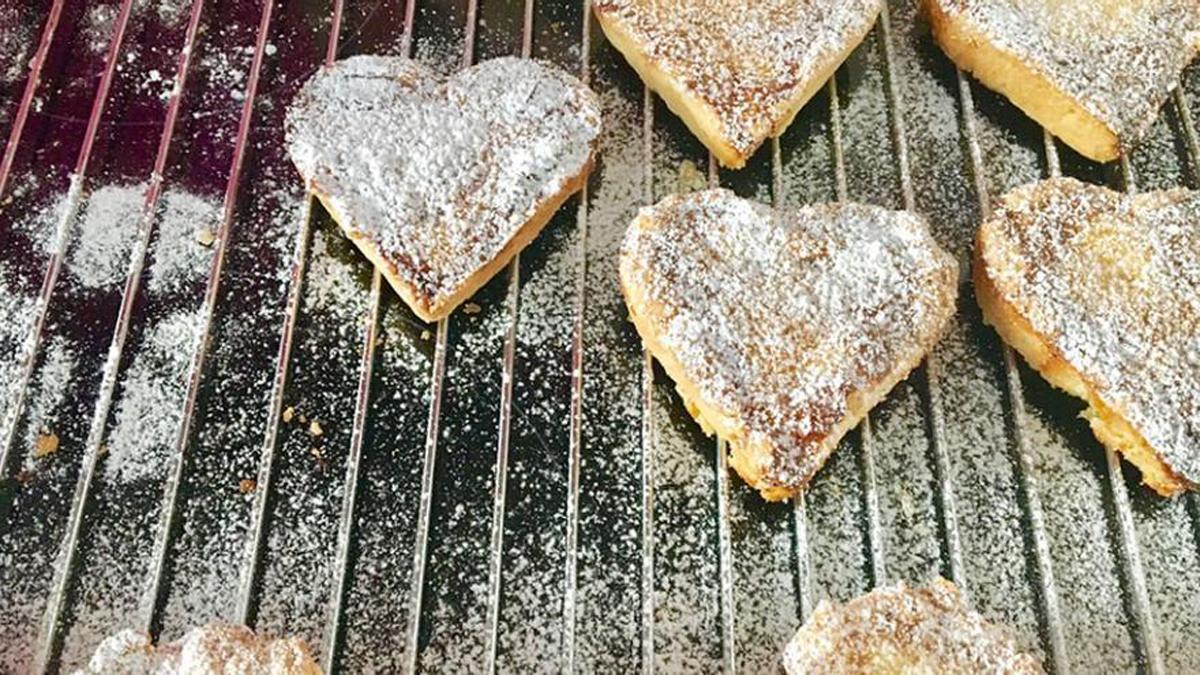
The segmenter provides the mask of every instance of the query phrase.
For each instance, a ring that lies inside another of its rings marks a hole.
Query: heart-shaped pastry
[[[924,0],[936,40],[959,66],[973,74],[986,86],[1001,93],[1048,130],[1083,155],[1097,161],[1110,161],[1145,135],[1171,91],[1177,86],[1180,73],[1200,49],[1200,3],[1192,0]]]
[[[1085,415],[1098,439],[1141,469],[1144,482],[1166,497],[1200,482],[1200,193],[1176,190],[1130,196],[1063,177],[1020,187],[1006,195],[995,215],[979,229],[974,270],[976,293],[986,321],[1052,384],[1089,403]]]
[[[1008,675],[1041,675],[1045,672],[1037,658],[1020,650],[1012,630],[1005,626],[991,623],[970,608],[957,587],[948,581],[938,579],[927,587],[911,588],[904,584],[877,589],[841,605],[824,600],[784,649],[783,663],[787,674],[886,672],[921,673],[1004,673]]]
[[[597,0],[592,7],[609,41],[624,55],[648,86],[653,89],[725,166],[739,169],[767,137],[781,135],[801,109],[869,32],[881,8],[880,0],[729,0],[721,2],[697,2],[693,0]]]
[[[732,467],[767,499],[785,499],[804,487],[831,454],[841,437],[918,364],[935,343],[953,312],[958,274],[955,261],[932,240],[925,222],[914,214],[858,204],[828,204],[783,211],[739,198],[725,189],[671,197],[641,211],[627,232],[620,254],[620,280],[631,317],[647,348],[674,380],[685,403],[706,431],[729,441]]]
[[[298,94],[287,116],[288,149],[297,168],[345,232],[374,263],[417,315],[429,322],[444,317],[479,288],[539,233],[560,205],[582,186],[592,165],[600,123],[599,99],[581,82],[551,66],[511,57],[484,62],[446,79],[411,59],[358,55],[316,72]]]

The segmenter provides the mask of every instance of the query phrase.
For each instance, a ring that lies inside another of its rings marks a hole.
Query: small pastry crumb
[[[59,446],[59,437],[54,432],[42,432],[35,441],[33,454],[35,458],[42,458],[50,455],[56,452]]]

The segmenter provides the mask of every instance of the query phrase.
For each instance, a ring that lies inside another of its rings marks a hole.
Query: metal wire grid
[[[824,520],[820,509],[831,499],[819,482],[781,524],[778,514],[747,498],[746,489],[729,483],[720,444],[709,444],[708,459],[686,459],[694,464],[697,460],[713,468],[701,489],[711,489],[712,511],[687,512],[675,500],[696,486],[682,486],[662,477],[668,473],[663,458],[676,450],[682,432],[693,446],[694,431],[681,431],[680,412],[661,374],[656,374],[648,358],[639,359],[640,475],[637,480],[637,544],[632,548],[641,562],[614,579],[580,578],[580,563],[595,565],[597,541],[618,546],[629,543],[594,532],[590,550],[581,551],[580,523],[595,527],[600,502],[580,502],[603,487],[585,484],[590,450],[603,445],[588,435],[587,368],[597,357],[596,344],[588,341],[589,311],[596,311],[592,279],[603,266],[592,247],[600,238],[589,236],[589,211],[602,211],[603,183],[614,177],[602,166],[599,177],[585,191],[574,214],[569,211],[560,220],[574,219],[574,237],[557,243],[575,256],[567,269],[573,302],[571,304],[561,620],[534,645],[553,648],[524,655],[503,641],[514,620],[503,618],[506,609],[522,609],[518,598],[505,596],[505,589],[521,580],[504,564],[511,552],[512,508],[522,505],[510,495],[515,387],[520,388],[521,263],[511,264],[502,290],[494,287],[484,295],[498,301],[501,318],[489,337],[501,336],[498,361],[490,348],[470,342],[471,325],[462,317],[438,323],[429,364],[427,426],[418,479],[413,482],[416,516],[404,611],[396,614],[387,630],[393,639],[381,643],[365,639],[366,632],[346,624],[361,610],[389,601],[376,597],[365,599],[351,588],[365,556],[360,538],[370,523],[359,507],[360,491],[372,487],[364,469],[364,448],[382,442],[372,433],[372,405],[382,395],[377,361],[381,322],[395,301],[383,291],[379,273],[372,273],[358,357],[335,365],[346,373],[357,373],[342,477],[329,494],[339,496],[331,573],[324,596],[327,613],[316,621],[280,616],[262,617],[262,603],[279,589],[270,586],[270,528],[288,526],[286,517],[279,517],[278,493],[289,488],[287,447],[279,426],[285,404],[294,398],[293,388],[307,386],[313,379],[296,384],[297,358],[313,355],[295,349],[298,340],[312,340],[304,334],[305,277],[312,267],[314,231],[321,215],[306,196],[298,219],[290,287],[282,299],[282,329],[258,464],[258,484],[244,537],[246,551],[233,611],[224,618],[310,632],[316,626],[326,667],[367,663],[366,658],[393,658],[379,653],[353,656],[354,638],[369,646],[389,645],[401,653],[399,661],[386,661],[412,671],[469,665],[436,659],[438,653],[477,656],[487,671],[506,666],[558,660],[562,670],[588,669],[640,660],[644,671],[658,666],[760,670],[786,634],[763,635],[762,613],[738,611],[749,600],[737,584],[757,581],[755,573],[739,574],[734,565],[748,565],[752,572],[769,573],[773,561],[758,561],[739,554],[756,543],[738,535],[733,527],[741,518],[771,517],[774,526],[795,542],[788,565],[794,580],[796,613],[782,622],[792,626],[812,609],[818,595],[845,596],[828,567],[854,563],[811,555],[813,537],[830,528],[851,527],[846,539],[861,543],[864,561],[858,580],[851,587],[878,584],[903,575],[892,573],[888,538],[904,537],[883,523],[889,497],[881,488],[879,444],[890,439],[868,421],[826,472],[855,487],[849,499],[860,507],[851,521]],[[174,541],[187,535],[181,523],[181,485],[187,480],[189,446],[196,442],[196,408],[205,393],[205,378],[221,377],[217,367],[205,364],[221,300],[222,272],[231,231],[241,209],[248,208],[238,198],[246,150],[256,123],[255,93],[278,12],[271,3],[263,4],[254,34],[245,102],[238,119],[225,192],[222,224],[210,276],[202,296],[203,328],[188,374],[185,406],[176,435],[175,455],[161,497],[144,591],[140,595],[138,624],[158,630],[169,605],[170,583],[186,584],[187,580],[168,579],[183,566],[169,558],[187,555]],[[97,498],[93,494],[97,465],[131,322],[136,320],[138,289],[182,98],[170,98],[152,170],[138,243],[116,314],[83,453],[30,669],[43,671],[57,668],[64,640],[83,609],[68,607],[80,586],[89,583],[80,560],[81,534]],[[740,190],[765,188],[778,205],[790,203],[784,147],[800,133],[809,134],[808,142],[825,131],[823,121],[811,119],[826,114],[833,198],[855,198],[849,184],[845,136],[859,131],[879,132],[846,122],[837,79],[830,81],[825,102],[815,102],[798,126],[814,126],[773,142],[744,175],[721,175],[711,160],[697,156],[697,145],[664,113],[649,92],[628,77],[614,86],[641,111],[640,135],[622,139],[637,141],[640,187],[636,201],[648,203],[663,194],[663,156],[692,156],[707,163],[709,184],[719,183],[723,177]],[[1037,629],[1025,638],[1041,645],[1051,666],[1057,673],[1090,667],[1080,649],[1071,650],[1063,626],[1067,622],[1056,575],[1054,536],[1047,526],[1042,497],[1046,489],[1028,434],[1031,425],[1021,374],[1011,350],[1000,349],[1003,362],[995,365],[1006,381],[1008,423],[1019,486],[1020,524],[1028,543]],[[962,468],[955,469],[948,435],[954,433],[946,419],[942,349],[931,357],[923,372],[914,378],[919,390],[930,474],[936,478],[937,566],[993,614],[1006,613],[992,606],[1003,591],[976,580],[971,572],[987,568],[990,562],[964,553],[973,535],[960,529],[964,521],[955,498],[959,491],[977,489],[955,481]],[[118,12],[103,69],[69,183],[68,209],[61,217],[32,326],[34,348],[20,370],[17,410],[4,429],[5,472],[15,463],[11,456],[23,402],[38,366],[47,318],[57,299],[55,289],[70,234],[69,230],[87,187],[89,162],[103,120],[134,2],[123,0]],[[458,490],[465,481],[454,478],[452,470],[463,467],[485,478],[487,555],[468,554],[486,570],[484,592],[465,595],[461,616],[482,610],[482,635],[469,621],[470,634],[428,625],[439,617],[432,605],[459,594],[443,567],[433,567],[434,578],[426,577],[431,568],[431,544],[443,554],[456,534],[442,525],[448,515],[437,491]],[[1120,570],[1106,581],[1121,586],[1121,605],[1133,625],[1127,647],[1136,656],[1128,664],[1151,672],[1166,672],[1157,612],[1154,612],[1131,498],[1144,505],[1150,501],[1126,488],[1119,464],[1111,453],[1106,458],[1108,493],[1100,496],[1111,506],[1111,533],[1120,552]],[[505,38],[492,36],[490,45],[476,44],[485,25],[475,0],[440,8],[444,14],[418,12],[413,2],[378,13],[379,6],[355,8],[365,27],[372,20],[402,17],[403,34],[397,50],[394,40],[375,44],[366,38],[354,46],[357,51],[374,47],[409,53],[415,42],[421,52],[421,21],[429,32],[429,52],[460,44],[464,64],[477,56],[494,56]],[[914,183],[902,85],[911,73],[902,71],[887,7],[860,60],[874,60],[887,104],[887,141],[890,145],[900,206],[922,211],[922,198],[928,195]],[[470,415],[480,394],[455,380],[491,371],[484,379],[499,391],[495,422],[495,457],[481,474],[471,463],[455,465],[445,458],[470,445],[478,435],[454,433],[471,427],[457,418]],[[980,213],[987,213],[994,176],[989,171],[1011,172],[1006,162],[985,162],[972,85],[956,72],[962,142]],[[615,632],[628,639],[622,649],[611,650],[606,634],[597,638],[591,631],[602,618],[596,611],[580,616],[581,581],[593,590],[582,603],[597,603],[596,587],[621,597],[621,583],[635,583],[639,607],[634,632]],[[52,3],[11,132],[0,176],[0,186],[6,186],[65,3]],[[592,47],[603,39],[589,23],[588,8],[567,8],[566,15],[579,23],[579,71],[587,81],[623,69],[610,47]],[[526,2],[519,7],[481,8],[494,22],[488,30],[500,33],[519,24],[519,54],[532,54],[536,21],[563,9]],[[684,603],[715,599],[715,614],[711,607],[691,606],[701,617],[699,631],[673,623],[672,604],[681,579],[715,591],[711,594],[684,598]],[[175,76],[181,83],[191,67],[204,0],[193,1]],[[1192,172],[1197,161],[1196,140],[1184,94],[1177,93],[1172,105]],[[326,61],[337,56],[344,9],[340,1],[332,3],[324,53]],[[682,519],[702,520],[703,541],[714,545],[688,549],[674,539],[680,530],[695,534]],[[1043,147],[1047,174],[1059,172],[1058,152],[1049,138]],[[467,640],[481,643],[478,652],[446,650],[444,642]],[[851,63],[840,76],[856,86],[861,75]],[[893,3],[894,10],[911,23],[912,3]],[[1123,184],[1132,189],[1133,169],[1127,161],[1121,164]],[[1194,499],[1185,535],[1194,550]],[[470,363],[454,372],[447,366],[451,354]],[[697,569],[717,571],[713,578],[694,578]],[[1175,645],[1176,659],[1198,658]],[[710,559],[713,565],[687,565],[689,559]],[[450,19],[462,19],[461,33],[449,28]],[[1074,159],[1077,172],[1095,172]],[[446,415],[447,386],[450,386],[450,417]],[[581,636],[589,648],[579,654]],[[29,507],[18,502],[12,512]]]

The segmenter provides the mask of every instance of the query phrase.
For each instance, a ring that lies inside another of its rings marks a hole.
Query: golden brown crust
[[[1026,114],[1085,157],[1101,162],[1112,161],[1120,155],[1120,141],[1110,128],[1085,110],[1075,101],[1013,54],[1000,48],[966,22],[955,21],[944,12],[938,0],[925,0],[924,5],[935,39],[953,61],[988,87],[1004,95]]]
[[[1088,403],[1089,408],[1084,414],[1098,439],[1105,445],[1119,453],[1138,468],[1148,486],[1164,497],[1175,496],[1188,487],[1166,464],[1158,454],[1122,416],[1104,404],[1091,384],[1061,356],[1053,346],[1034,331],[1032,327],[1000,293],[986,272],[987,266],[982,257],[986,245],[982,229],[977,240],[972,273],[976,296],[985,322],[994,327],[1003,340],[1012,347],[1041,375],[1054,386]]]

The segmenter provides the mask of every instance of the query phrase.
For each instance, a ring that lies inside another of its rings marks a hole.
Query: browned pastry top
[[[594,10],[619,21],[664,72],[676,79],[715,110],[724,127],[724,136],[739,153],[748,157],[768,135],[790,100],[814,77],[847,50],[847,41],[865,35],[879,12],[880,0],[729,0],[701,2],[694,0],[597,0]]]
[[[623,242],[620,265],[623,287],[636,286],[645,301],[632,309],[651,326],[658,343],[674,355],[703,402],[740,423],[747,445],[772,448],[771,466],[765,468],[762,485],[801,489],[831,453],[827,438],[849,414],[850,398],[878,387],[901,363],[915,364],[934,344],[953,309],[958,266],[932,239],[923,220],[914,214],[858,204],[828,204],[784,211],[739,198],[728,190],[710,190],[669,198],[642,211]]]
[[[933,0],[950,19],[965,22],[1003,50],[1011,53],[1110,128],[1125,143],[1133,143],[1145,133],[1172,90],[1177,86],[1180,73],[1200,49],[1200,3],[1195,0]]]
[[[498,255],[538,208],[588,167],[600,128],[599,100],[581,81],[538,61],[508,58],[486,61],[446,79],[417,62],[399,57],[355,56],[321,70],[300,91],[287,117],[288,149],[298,169],[332,207],[351,236],[371,242],[389,271],[414,287],[414,295],[428,307],[455,293],[478,269]]]
[[[949,582],[940,579],[925,588],[911,588],[904,584],[875,590],[840,606],[824,601],[784,650],[783,662],[788,674],[885,672],[1034,674],[1043,672],[1038,660],[1019,651],[1013,637],[1007,629],[992,624],[967,607],[957,588]]]

